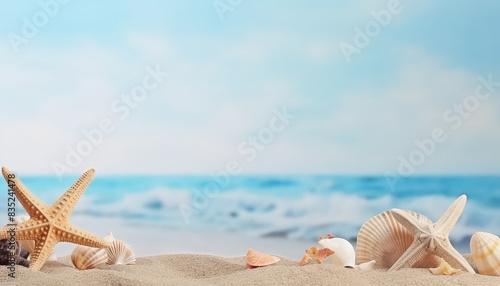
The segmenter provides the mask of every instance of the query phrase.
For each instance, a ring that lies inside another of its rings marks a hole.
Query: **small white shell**
[[[78,245],[73,251],[71,255],[71,259],[73,263],[76,268],[82,270],[94,268],[100,265],[105,264],[108,260],[108,256],[105,249],[93,248],[85,246]]]
[[[359,264],[369,262],[373,260],[377,261],[374,268],[389,269],[404,253],[414,241],[414,235],[410,232],[394,218],[391,211],[385,211],[367,221],[361,228],[357,238],[356,261]],[[439,257],[432,254],[428,254],[414,264],[412,267],[417,268],[431,268],[436,267],[440,264]],[[432,223],[427,217],[412,211],[406,211],[425,223]]]
[[[473,259],[477,267],[479,274],[496,276],[500,276],[500,238],[497,236],[489,233],[481,232],[476,232],[472,237],[470,244],[471,251]]]
[[[109,232],[107,236],[103,238],[104,240],[111,243],[115,240],[116,240],[113,235],[112,232]]]
[[[359,264],[354,266],[354,269],[363,270],[371,270],[373,269],[376,262],[377,261],[373,260],[372,261],[364,263]]]
[[[136,259],[134,254],[129,245],[124,242],[125,241],[118,240],[114,240],[109,248],[107,248],[108,261],[107,263],[112,265],[115,264],[135,264]]]
[[[34,251],[35,247],[35,243],[34,240],[20,240],[18,241],[30,254]],[[26,215],[22,215],[18,216],[14,216],[14,221],[12,221],[17,224],[27,221],[30,217]],[[57,256],[53,253],[52,253],[47,260],[50,261],[57,261]],[[8,224],[12,223],[12,222],[8,221],[5,226]],[[30,257],[28,257],[29,261]]]
[[[323,239],[318,242],[321,248],[328,248],[334,251],[335,253],[329,257],[333,265],[343,267],[347,266],[354,267],[355,265],[355,252],[353,247],[351,243],[345,239],[339,238],[333,238],[329,239]]]

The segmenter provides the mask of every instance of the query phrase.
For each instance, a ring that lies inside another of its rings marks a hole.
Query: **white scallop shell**
[[[80,270],[91,269],[104,264],[108,261],[108,256],[105,249],[94,248],[83,246],[76,246],[71,255],[71,259],[75,267]]]
[[[497,236],[489,233],[481,232],[476,232],[472,237],[470,244],[471,251],[473,259],[477,267],[479,274],[496,276],[500,276],[500,238]]]
[[[34,240],[19,240],[19,242],[30,254],[34,251],[35,247],[35,243]],[[22,215],[18,216],[14,216],[14,221],[12,221],[17,224],[27,221],[30,217],[26,215]],[[53,253],[52,253],[47,260],[50,261],[57,261],[57,256]],[[8,221],[4,227],[8,224],[13,223],[12,222]],[[30,257],[28,257],[29,261]]]
[[[107,248],[107,253],[109,260],[108,259],[108,264],[135,264],[136,259],[134,254],[129,245],[124,242],[125,241],[118,240],[114,240],[109,248]]]
[[[333,265],[343,267],[347,266],[354,267],[355,265],[355,252],[353,247],[351,243],[345,239],[339,238],[333,238],[329,239],[323,239],[318,242],[321,248],[328,248],[336,252],[329,257]]]
[[[375,259],[376,263],[375,268],[389,269],[404,253],[414,241],[414,235],[396,220],[390,211],[386,211],[372,218],[363,225],[357,237],[356,260],[358,264],[369,262]],[[428,254],[413,265],[414,268],[430,268],[437,267],[440,263],[438,257],[432,254]],[[428,218],[418,213],[406,210],[406,211],[414,216],[419,220],[425,223],[432,223]]]

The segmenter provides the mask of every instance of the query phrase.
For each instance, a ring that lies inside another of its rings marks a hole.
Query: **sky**
[[[493,1],[342,1],[246,1],[242,0],[190,1],[41,1],[2,1],[0,13],[0,164],[21,173],[55,175],[77,174],[93,167],[101,174],[207,174],[231,171],[240,174],[393,174],[399,175],[450,174],[500,174],[500,40],[498,36],[500,3]]]

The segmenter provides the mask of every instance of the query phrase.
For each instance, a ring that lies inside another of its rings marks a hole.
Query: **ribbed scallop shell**
[[[331,238],[329,239],[323,239],[318,242],[321,248],[327,248],[333,250],[335,253],[330,256],[329,257],[332,262],[332,264],[337,266],[344,267],[348,266],[353,268],[355,265],[355,252],[353,247],[351,243],[345,239],[339,238]]]
[[[108,261],[107,263],[112,265],[117,264],[135,264],[136,259],[134,254],[130,246],[123,241],[119,240],[114,240],[109,248],[107,248]]]
[[[265,266],[276,263],[276,262],[280,261],[280,258],[270,255],[259,252],[252,249],[249,249],[246,256],[246,260],[247,268],[253,269],[251,268],[253,268]]]
[[[356,260],[358,264],[369,262],[373,260],[376,260],[375,268],[389,269],[404,253],[414,241],[414,235],[396,220],[390,211],[386,211],[372,218],[363,225],[357,237]],[[413,265],[414,268],[432,268],[439,266],[439,258],[432,254],[428,254]],[[406,210],[406,211],[414,216],[419,220],[425,223],[432,223],[428,218],[418,213]]]
[[[71,255],[71,259],[75,267],[80,270],[91,269],[104,264],[108,261],[108,256],[105,249],[93,248],[85,246],[78,245],[73,251]]]
[[[479,274],[496,276],[500,276],[500,239],[498,236],[488,233],[478,232],[474,234],[471,240],[470,245],[472,257],[477,267]]]
[[[35,244],[34,240],[19,240],[18,242],[22,245],[24,249],[26,249],[29,253],[33,252],[35,248]],[[18,224],[27,221],[30,217],[26,215],[22,215],[18,216],[14,216],[14,223]],[[57,261],[57,257],[53,252],[46,261]],[[7,222],[7,224],[11,223],[13,222]],[[29,256],[27,259],[29,260]]]

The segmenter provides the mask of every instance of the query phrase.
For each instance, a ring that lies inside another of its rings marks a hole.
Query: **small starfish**
[[[428,224],[418,220],[412,215],[404,210],[396,209],[392,209],[391,211],[396,220],[408,230],[414,234],[414,240],[412,244],[388,271],[398,270],[405,267],[412,267],[412,265],[426,255],[430,253],[438,256],[450,263],[453,267],[462,269],[471,273],[475,273],[471,266],[459,252],[453,248],[449,240],[448,236],[454,226],[459,218],[465,206],[467,199],[466,195],[462,195],[454,202],[437,222]]]
[[[17,240],[35,240],[35,248],[34,253],[31,253],[31,259],[29,268],[33,270],[40,270],[52,252],[55,246],[59,242],[68,242],[96,248],[105,248],[109,247],[110,243],[99,237],[78,228],[69,222],[69,218],[81,196],[94,177],[95,173],[94,169],[89,170],[82,175],[57,201],[50,206],[48,206],[32,194],[21,182],[17,177],[11,179],[14,174],[5,167],[1,169],[4,177],[10,185],[13,180],[14,184],[13,189],[18,200],[22,205],[30,217],[28,221],[23,222],[14,227],[8,226],[0,229],[0,239],[9,239],[11,234],[7,231],[15,230],[15,236]]]

